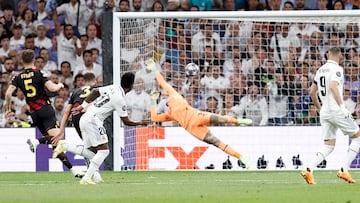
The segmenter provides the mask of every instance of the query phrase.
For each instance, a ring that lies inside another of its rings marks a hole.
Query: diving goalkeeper
[[[239,119],[239,120],[229,116],[224,116],[207,112],[201,111],[190,106],[184,98],[174,89],[166,82],[161,74],[157,68],[155,63],[152,59],[148,59],[145,63],[147,69],[152,71],[155,73],[156,79],[162,89],[163,88],[168,94],[168,112],[163,114],[157,114],[156,106],[156,102],[159,96],[159,91],[155,90],[151,91],[151,120],[155,122],[176,121],[191,134],[200,140],[213,145],[217,147],[228,154],[235,157],[241,161],[247,169],[250,167],[250,162],[231,147],[223,142],[213,135],[207,127],[213,124],[230,123],[237,125],[242,125],[240,124],[248,125],[252,125],[252,120],[248,119]]]

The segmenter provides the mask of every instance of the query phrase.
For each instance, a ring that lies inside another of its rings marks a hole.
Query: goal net
[[[215,135],[232,145],[242,153],[252,155],[254,168],[259,167],[258,161],[264,156],[264,161],[269,163],[266,168],[276,168],[276,162],[281,158],[288,169],[299,167],[293,162],[297,155],[307,162],[321,143],[319,117],[309,95],[309,89],[317,69],[326,62],[328,50],[332,47],[340,47],[344,57],[340,64],[344,69],[345,76],[344,97],[347,108],[359,117],[360,111],[356,104],[360,102],[358,94],[360,90],[359,73],[359,13],[355,11],[269,11],[267,12],[176,12],[114,13],[113,21],[114,63],[114,83],[120,83],[120,74],[130,71],[137,75],[133,94],[127,98],[128,108],[130,119],[136,120],[149,119],[150,101],[148,93],[157,86],[154,74],[145,70],[144,61],[149,58],[153,58],[168,82],[194,107],[205,111],[242,118],[249,118],[253,120],[253,127],[243,127],[219,126],[211,128]],[[203,143],[191,136],[174,122],[165,122],[150,128],[121,129],[115,128],[115,140],[121,147],[115,149],[114,154],[122,159],[123,168],[140,170],[157,169],[201,169],[214,167],[218,169],[223,168],[228,156],[216,148]],[[199,74],[190,76],[185,73],[186,64],[193,62],[201,68]],[[160,98],[158,105],[159,114],[167,111],[166,98]],[[304,146],[298,147],[299,143],[295,137],[303,137],[305,141],[301,142]],[[240,168],[234,159],[230,158],[233,168]],[[345,150],[348,140],[344,139],[344,150],[333,156],[339,156]],[[272,134],[276,137],[267,138],[256,134]],[[265,149],[258,145],[264,141],[267,148],[266,152],[260,152]],[[305,136],[300,132],[309,132],[310,136]],[[116,138],[116,134],[122,134],[121,140]],[[328,167],[337,165],[333,162],[328,163]],[[120,169],[119,164],[115,164],[115,168]],[[276,136],[282,137],[280,142]],[[278,133],[268,133],[274,130]],[[235,137],[231,133],[238,133]]]

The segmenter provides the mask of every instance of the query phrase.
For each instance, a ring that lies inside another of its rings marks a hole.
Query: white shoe
[[[66,144],[65,140],[60,140],[57,144],[57,145],[53,152],[52,157],[53,159],[57,157],[58,155],[66,150]]]
[[[31,152],[35,153],[38,145],[39,145],[39,141],[36,139],[27,139],[26,143],[28,144]]]
[[[81,185],[95,185],[96,184],[93,180],[89,179],[87,180],[81,179],[80,182]]]
[[[84,172],[73,167],[73,168],[70,169],[70,170],[75,178],[83,178],[85,174],[85,172]]]
[[[93,175],[93,177],[92,178],[95,183],[99,183],[104,182],[99,172],[97,170]]]

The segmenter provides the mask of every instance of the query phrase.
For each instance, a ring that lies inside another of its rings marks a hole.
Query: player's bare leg
[[[238,159],[244,164],[247,169],[250,167],[250,163],[249,162],[246,158],[241,155],[230,146],[229,145],[224,143],[219,139],[215,136],[209,131],[206,135],[203,141],[209,144],[211,144],[217,147],[226,153]]]
[[[225,115],[213,114],[210,118],[210,123],[213,124],[222,124],[229,123],[237,125],[250,125],[252,124],[252,120],[250,119],[237,119],[233,117]]]

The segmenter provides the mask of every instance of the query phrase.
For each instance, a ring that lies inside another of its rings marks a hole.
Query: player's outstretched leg
[[[241,155],[236,151],[229,145],[224,143],[219,139],[215,136],[209,131],[206,135],[203,141],[209,144],[211,144],[217,147],[229,155],[230,155],[238,159],[244,164],[246,169],[249,169],[250,167],[250,162],[248,158]]]
[[[238,126],[241,125],[252,125],[252,123],[253,123],[251,119],[237,119],[233,117],[225,115],[225,116],[217,114],[213,114],[210,118],[210,123],[213,124],[219,124],[230,123]]]

